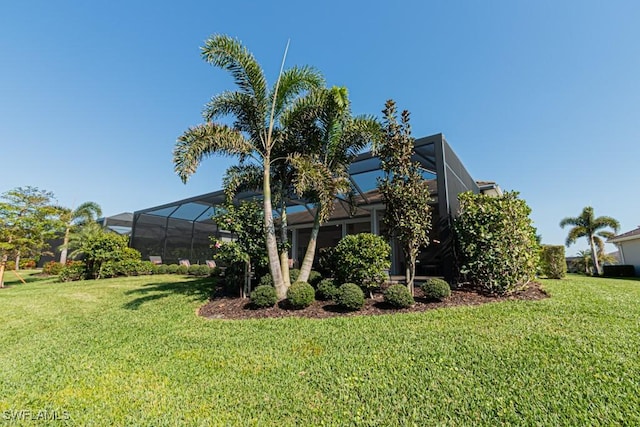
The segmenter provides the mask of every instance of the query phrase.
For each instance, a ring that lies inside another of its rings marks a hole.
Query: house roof
[[[611,238],[607,240],[607,242],[612,243],[618,243],[623,241],[640,239],[640,225],[637,229],[624,233],[618,235]]]

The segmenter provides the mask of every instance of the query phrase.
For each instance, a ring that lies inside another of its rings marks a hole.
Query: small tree
[[[4,271],[9,257],[15,257],[16,268],[18,270],[21,256],[40,256],[49,246],[48,241],[54,236],[56,231],[55,210],[52,206],[53,193],[29,186],[27,187],[19,187],[0,196],[4,201],[0,203],[0,287],[4,287]]]
[[[541,262],[543,274],[549,278],[554,279],[560,279],[566,276],[567,269],[564,246],[550,245],[542,245],[541,250]]]
[[[567,247],[574,243],[578,238],[585,237],[589,243],[591,252],[592,262],[595,267],[594,274],[601,274],[600,264],[598,257],[598,253],[604,253],[604,242],[602,238],[612,238],[616,233],[602,229],[610,228],[617,232],[619,228],[619,223],[616,219],[607,216],[595,217],[593,207],[585,207],[579,217],[566,217],[559,223],[562,228],[568,225],[574,226],[569,232],[566,242]]]
[[[503,294],[511,292],[525,285],[534,278],[539,260],[539,249],[536,241],[535,230],[529,217],[531,210],[524,200],[518,199],[518,192],[508,192],[499,198],[470,192],[459,194],[460,214],[453,223],[460,255],[460,273],[473,284],[491,293]]]
[[[354,235],[347,235],[339,242],[332,253],[332,263],[335,267],[334,273],[338,283],[355,283],[368,290],[371,297],[371,290],[380,286],[386,278],[386,272],[390,266],[390,259],[391,250],[389,245],[382,237],[368,233],[361,233]]]
[[[63,244],[60,248],[60,264],[65,265],[66,263],[68,250],[69,240],[71,232],[92,221],[96,221],[98,217],[102,215],[102,211],[99,205],[93,202],[86,202],[73,209],[62,207],[57,207],[59,219],[64,230]]]
[[[385,137],[376,150],[381,162],[381,168],[385,174],[383,178],[378,181],[378,187],[382,195],[385,206],[384,222],[387,226],[387,234],[389,238],[394,238],[399,241],[406,261],[406,284],[412,295],[414,291],[414,282],[416,271],[416,261],[420,248],[429,244],[429,233],[431,229],[431,211],[428,205],[430,197],[427,181],[423,177],[420,171],[420,165],[411,159],[414,152],[414,139],[411,135],[411,130],[409,122],[409,112],[405,110],[401,114],[401,122],[397,123],[395,102],[388,99],[384,111],[384,125]]]
[[[102,268],[105,263],[111,261],[120,261],[124,259],[130,259],[132,253],[136,253],[139,260],[139,252],[135,251],[131,251],[128,247],[128,237],[115,233],[102,230],[98,224],[93,223],[89,223],[76,233],[71,233],[69,247],[74,250],[70,253],[71,258],[75,259],[82,258],[85,262],[87,277],[99,279],[101,276]]]
[[[234,234],[236,240],[232,242],[221,242],[213,237],[214,258],[230,264],[243,262],[245,274],[244,286],[240,289],[241,298],[247,296],[251,293],[250,275],[253,266],[258,272],[266,272],[268,268],[268,258],[265,244],[263,211],[260,203],[256,201],[241,202],[238,206],[228,202],[213,218],[219,228],[229,231]]]

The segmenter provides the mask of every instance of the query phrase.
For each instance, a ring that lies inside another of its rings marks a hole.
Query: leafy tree
[[[140,254],[138,251],[128,247],[128,238],[127,236],[103,230],[97,223],[88,223],[77,232],[70,234],[69,243],[69,247],[73,249],[70,254],[71,258],[75,259],[82,258],[86,266],[86,276],[92,278],[98,279],[102,277],[102,268],[108,261],[121,261],[127,259],[140,259]]]
[[[598,259],[598,253],[604,253],[604,242],[601,238],[609,238],[613,237],[620,227],[619,223],[616,219],[607,216],[595,217],[593,207],[585,207],[579,217],[567,217],[561,220],[560,225],[563,228],[568,225],[573,226],[570,230],[565,243],[567,247],[576,242],[578,238],[585,237],[588,241],[590,246],[592,262],[595,268],[594,274],[601,274],[600,263]],[[614,232],[602,229],[611,228]]]
[[[334,87],[330,89],[317,89],[308,96],[301,99],[286,118],[290,123],[289,128],[302,138],[305,147],[299,147],[296,153],[288,157],[296,172],[294,183],[297,194],[314,202],[315,206],[314,220],[309,243],[301,266],[298,281],[308,281],[315,255],[317,239],[320,226],[328,220],[333,210],[336,196],[350,191],[351,187],[349,172],[349,166],[362,149],[371,141],[377,142],[380,136],[380,125],[373,117],[367,116],[352,117],[347,89],[343,87]]]
[[[262,69],[251,53],[237,40],[224,35],[214,35],[207,40],[202,50],[202,56],[208,62],[231,73],[237,86],[237,91],[226,91],[213,97],[206,107],[204,113],[205,123],[189,129],[179,137],[175,147],[173,159],[176,171],[184,183],[195,172],[202,159],[214,154],[238,156],[241,165],[253,162],[262,171],[262,185],[266,247],[270,269],[279,299],[285,299],[288,285],[285,281],[279,259],[273,213],[271,175],[272,164],[283,161],[273,156],[275,149],[282,143],[284,134],[280,118],[296,98],[313,88],[319,87],[324,83],[321,75],[314,69],[307,67],[295,67],[281,72],[274,87],[269,89]],[[235,121],[232,126],[212,122],[227,115]]]
[[[48,241],[55,235],[56,228],[55,215],[56,210],[52,205],[53,193],[33,187],[27,186],[14,189],[4,193],[0,198],[4,200],[0,204],[0,287],[4,287],[4,271],[8,257],[15,257],[15,265],[18,270],[21,256],[39,256],[49,247]]]
[[[95,221],[102,215],[102,211],[99,205],[93,202],[85,202],[74,209],[70,209],[65,207],[57,207],[60,221],[64,230],[63,244],[60,248],[60,264],[64,265],[66,264],[70,234],[74,230],[90,222]]]
[[[394,101],[390,100],[385,104],[384,115],[384,126],[385,136],[376,150],[381,162],[381,168],[385,174],[383,178],[379,180],[378,187],[383,197],[385,205],[384,223],[387,225],[388,237],[397,239],[400,243],[406,262],[406,284],[413,295],[416,263],[420,248],[429,244],[429,235],[432,225],[432,214],[429,206],[430,196],[427,182],[422,176],[419,163],[412,161],[412,156],[414,152],[414,139],[411,135],[411,130],[409,122],[409,112],[405,110],[401,114],[400,124],[397,120],[396,106]]]
[[[264,225],[263,211],[260,203],[256,201],[248,201],[235,205],[229,202],[212,218],[218,226],[233,233],[236,239],[234,242],[221,242],[212,237],[215,253],[214,258],[230,264],[241,262],[245,265],[245,285],[241,290],[241,297],[249,295],[251,291],[248,273],[253,267],[259,272],[265,272],[268,267],[268,259],[265,246]]]

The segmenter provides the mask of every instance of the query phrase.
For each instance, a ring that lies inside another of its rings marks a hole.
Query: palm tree
[[[599,275],[601,272],[597,253],[604,253],[604,242],[602,238],[612,238],[619,229],[619,223],[616,219],[607,216],[595,217],[592,207],[585,207],[579,217],[567,217],[561,220],[560,225],[563,228],[568,225],[574,226],[569,231],[566,243],[567,247],[574,243],[578,238],[585,237],[589,240],[592,261],[594,268],[594,273]],[[605,228],[612,228],[614,231],[601,230]]]
[[[271,155],[282,141],[283,131],[280,121],[281,116],[297,98],[309,90],[324,85],[324,80],[318,71],[308,67],[294,67],[283,71],[284,59],[275,87],[269,89],[262,69],[252,54],[237,40],[224,35],[214,35],[207,40],[201,50],[205,61],[231,73],[237,86],[237,91],[226,91],[213,97],[205,108],[204,115],[206,123],[190,128],[178,138],[173,155],[175,170],[184,183],[195,172],[202,159],[214,154],[238,156],[241,164],[253,162],[261,168],[265,226],[265,237],[270,269],[278,297],[282,299],[286,296],[287,284],[284,279],[278,253],[273,214],[271,176],[272,163],[279,161]],[[212,122],[228,115],[235,120],[232,126]]]
[[[377,140],[381,135],[381,126],[373,117],[367,116],[352,117],[347,89],[343,87],[334,87],[330,89],[320,89],[313,92],[307,97],[298,101],[298,103],[284,119],[296,133],[304,145],[288,158],[297,171],[294,181],[295,189],[299,196],[305,196],[314,202],[315,206],[314,220],[309,243],[301,266],[298,280],[307,281],[314,260],[318,234],[321,224],[328,220],[333,210],[336,196],[348,192],[351,188],[349,173],[350,164],[366,145]]]
[[[101,206],[94,202],[84,202],[75,209],[71,209],[63,207],[57,207],[59,218],[65,230],[63,244],[61,245],[60,264],[65,265],[66,263],[69,243],[70,233],[78,227],[81,227],[91,222],[95,222],[102,214]]]

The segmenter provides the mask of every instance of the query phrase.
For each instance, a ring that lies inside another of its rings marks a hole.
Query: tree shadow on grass
[[[130,290],[125,292],[126,295],[139,295],[138,297],[124,304],[123,308],[130,310],[137,310],[144,303],[164,298],[176,294],[188,296],[193,301],[206,301],[216,292],[216,280],[210,276],[204,278],[193,278],[166,283],[150,283],[136,289]]]

